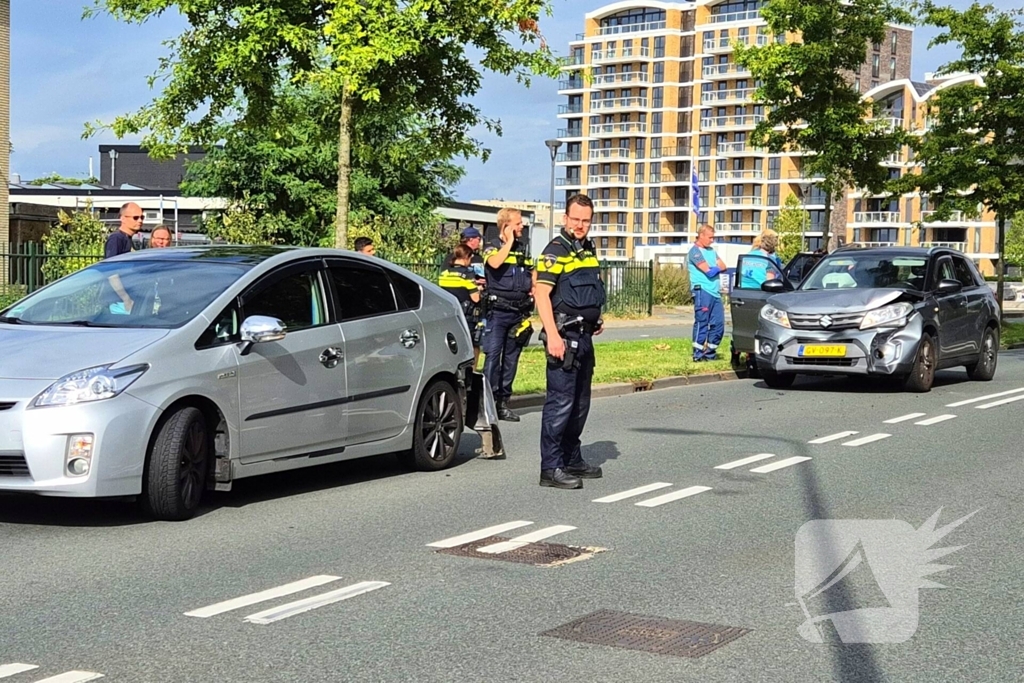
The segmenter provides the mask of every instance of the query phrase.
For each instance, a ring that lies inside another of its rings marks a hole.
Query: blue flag
[[[698,183],[699,177],[695,163],[692,168],[691,181],[692,209],[699,222],[700,210],[700,193]]]

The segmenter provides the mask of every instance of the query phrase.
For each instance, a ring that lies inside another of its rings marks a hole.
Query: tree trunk
[[[347,249],[347,237],[350,191],[351,147],[351,125],[352,111],[350,94],[343,88],[341,98],[341,112],[339,122],[337,201],[334,241],[335,248],[342,249]]]
[[[821,244],[823,249],[827,252],[829,252],[830,225],[833,208],[833,202],[832,195],[828,193],[825,207],[824,222],[822,233],[822,240]]]
[[[1005,262],[1005,217],[1001,212],[998,218],[997,243],[998,262],[997,269],[997,278],[996,295],[998,302],[1000,314],[1000,322],[1002,322],[1003,316],[1003,300],[1004,284]]]

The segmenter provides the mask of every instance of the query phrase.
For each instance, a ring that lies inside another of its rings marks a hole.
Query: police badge
[[[557,256],[552,254],[545,254],[543,257],[543,262],[546,270],[550,270],[554,266],[557,261]]]

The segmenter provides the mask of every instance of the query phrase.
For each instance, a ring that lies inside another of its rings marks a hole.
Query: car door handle
[[[409,329],[411,330],[405,330],[400,336],[400,341],[405,348],[411,349],[420,341],[420,337],[417,331]]]
[[[322,352],[319,357],[320,363],[329,369],[337,366],[343,358],[343,352],[337,348],[329,347]]]
[[[733,303],[733,304],[737,306],[742,306],[746,304],[743,300],[735,299],[734,298]]]

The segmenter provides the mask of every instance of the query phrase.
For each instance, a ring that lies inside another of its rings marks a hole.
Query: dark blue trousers
[[[482,341],[482,349],[485,354],[484,372],[491,386],[495,401],[499,403],[507,401],[512,396],[512,386],[516,375],[519,358],[522,350],[508,334],[523,320],[523,314],[511,311],[493,310],[488,318],[487,329]]]
[[[588,416],[591,402],[591,387],[595,363],[592,338],[589,334],[575,337],[567,334],[566,345],[573,338],[577,339],[579,344],[573,370],[564,370],[562,361],[549,358],[546,371],[547,389],[541,424],[541,470],[562,468],[579,463],[582,459],[580,438]]]
[[[715,359],[717,350],[723,338],[724,332],[724,310],[721,299],[698,289],[693,291],[694,301],[693,352],[693,360],[708,359]]]

